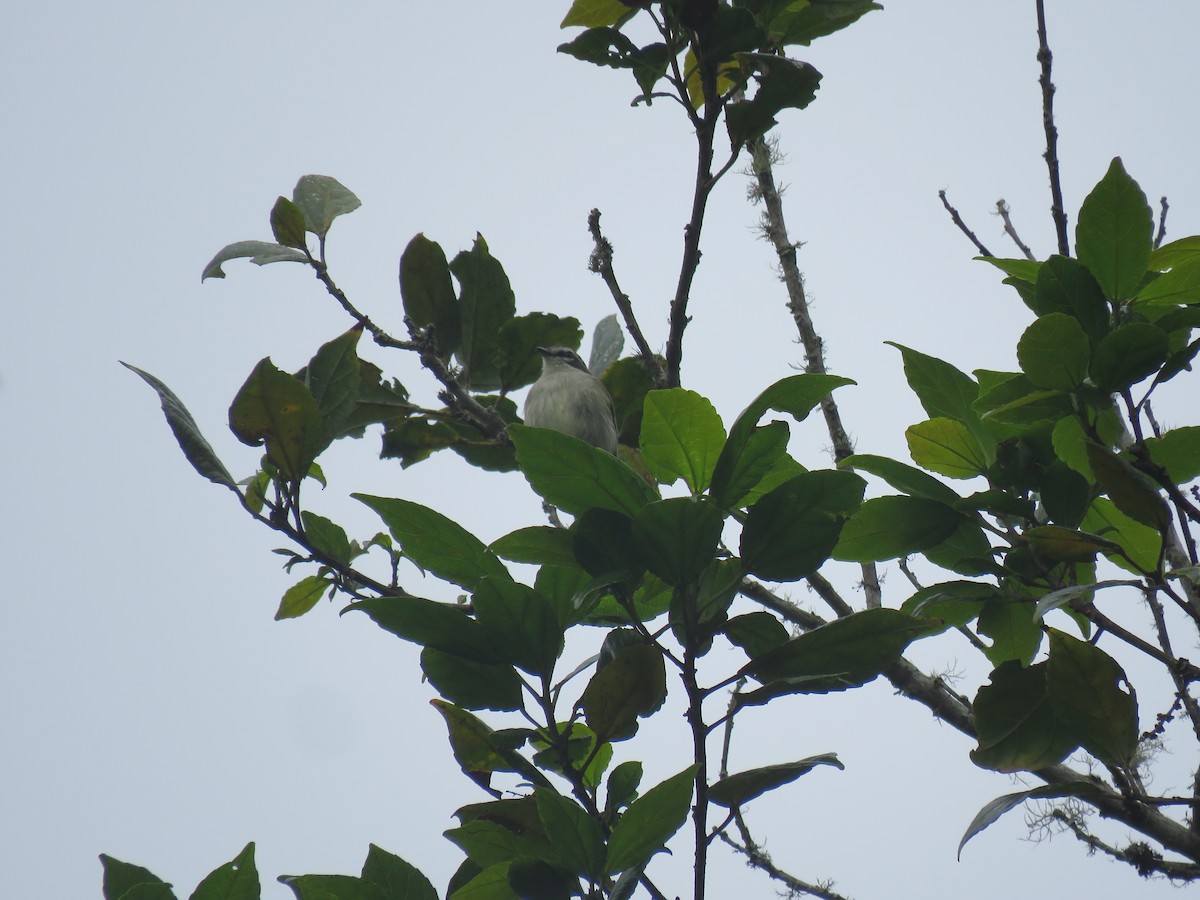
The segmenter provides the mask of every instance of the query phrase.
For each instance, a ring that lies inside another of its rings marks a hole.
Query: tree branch
[[[1052,64],[1052,54],[1049,48],[1045,21],[1044,0],[1036,0],[1037,26],[1039,46],[1037,57],[1040,68],[1039,82],[1042,92],[1043,122],[1046,144],[1046,149],[1043,155],[1047,165],[1052,199],[1051,212],[1055,227],[1059,253],[1065,257],[1070,253],[1066,214],[1063,205],[1060,170],[1057,148],[1058,135],[1053,113],[1053,98],[1056,90],[1051,80]]]
[[[947,198],[945,190],[941,190],[937,193],[944,207],[950,215],[953,222],[959,229],[973,244],[982,256],[990,257],[994,256],[966,224],[955,207],[950,204]]]
[[[1036,258],[1028,246],[1022,241],[1011,222],[1010,213],[1010,208],[1004,200],[1000,199],[996,203],[997,212],[1002,219],[1005,233],[1010,237],[1027,259],[1032,260]]]
[[[588,228],[595,244],[588,262],[589,270],[601,276],[623,318],[626,328],[635,344],[644,365],[653,378],[656,385],[663,387],[666,383],[666,375],[662,365],[647,341],[636,319],[629,296],[620,289],[612,264],[613,256],[612,244],[603,236],[600,227],[600,211],[593,208],[588,217]]]

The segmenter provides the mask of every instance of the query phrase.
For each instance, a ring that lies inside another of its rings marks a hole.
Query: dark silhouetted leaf
[[[696,767],[691,766],[657,785],[632,802],[614,829],[609,840],[606,867],[607,874],[615,874],[643,864],[654,854],[658,852],[685,821],[692,796]]]
[[[1076,231],[1076,249],[1078,258],[1092,273],[1108,298],[1114,301],[1128,300],[1135,295],[1147,270],[1152,244],[1153,222],[1147,199],[1138,184],[1126,172],[1119,157],[1113,159],[1105,176],[1085,199],[1080,209]]]
[[[826,765],[844,769],[843,765],[834,753],[810,757],[793,762],[771,765],[733,774],[721,779],[710,787],[708,796],[711,802],[727,808],[738,807],[763,794],[800,777],[818,766]]]

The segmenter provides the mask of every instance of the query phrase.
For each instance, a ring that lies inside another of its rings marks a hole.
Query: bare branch
[[[1045,21],[1044,0],[1036,0],[1039,47],[1037,57],[1040,67],[1039,83],[1042,91],[1043,121],[1046,144],[1046,149],[1043,155],[1047,165],[1052,199],[1051,211],[1056,231],[1059,253],[1065,257],[1070,253],[1067,227],[1067,218],[1063,205],[1060,170],[1057,148],[1058,135],[1053,113],[1053,98],[1056,90],[1051,80],[1052,66],[1052,54],[1049,48]]]
[[[1154,240],[1153,247],[1156,249],[1160,247],[1165,237],[1165,224],[1169,206],[1166,195],[1160,198],[1160,211],[1157,231]]]
[[[953,222],[959,229],[973,244],[982,256],[990,257],[994,256],[966,224],[955,207],[950,204],[947,198],[945,190],[941,190],[937,193],[944,207],[950,215]]]
[[[622,316],[627,330],[638,349],[641,359],[657,385],[665,385],[666,377],[662,365],[647,341],[634,314],[630,298],[620,288],[612,265],[613,255],[612,245],[603,235],[600,228],[600,211],[594,208],[588,216],[588,228],[594,242],[594,247],[588,262],[589,270],[601,276]]]
[[[1027,259],[1034,260],[1035,256],[1027,245],[1020,238],[1011,222],[1010,213],[1010,209],[1006,202],[1001,198],[996,205],[998,215],[1002,218],[1005,233],[1011,238]]]

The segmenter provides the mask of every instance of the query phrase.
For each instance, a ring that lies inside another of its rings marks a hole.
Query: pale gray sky
[[[0,537],[8,585],[0,612],[0,898],[99,897],[101,851],[147,866],[187,895],[203,875],[255,839],[267,898],[290,897],[275,875],[358,871],[370,841],[408,858],[442,887],[461,856],[441,835],[455,807],[482,797],[454,766],[411,647],[326,603],[298,622],[271,621],[288,578],[269,551],[281,541],[245,518],[228,493],[195,476],[176,448],[149,389],[116,363],[123,358],[158,375],[179,394],[238,478],[258,459],[225,428],[227,403],[261,356],[293,370],[348,324],[302,268],[230,263],[226,281],[199,284],[201,266],[226,242],[268,237],[270,205],[305,173],[332,174],[359,195],[364,207],[335,225],[328,250],[334,275],[363,309],[400,331],[396,262],[409,237],[421,230],[455,253],[481,232],[510,275],[521,309],[576,315],[589,327],[610,310],[601,281],[587,272],[586,213],[599,206],[621,278],[653,343],[662,343],[690,190],[691,136],[672,104],[631,110],[632,78],[555,54],[564,4],[394,4],[220,3],[16,4],[0,39],[3,119],[5,326],[0,332],[0,405],[5,417]],[[1033,4],[911,2],[889,4],[847,31],[795,52],[826,75],[816,103],[781,120],[788,212],[833,370],[860,382],[838,394],[860,451],[904,456],[903,428],[924,416],[903,381],[892,339],[968,367],[1007,369],[1029,314],[946,218],[936,195],[943,188],[994,253],[1016,256],[989,210],[1006,198],[1024,238],[1042,256],[1052,249],[1036,71]],[[1176,896],[1062,838],[1029,844],[1018,812],[976,839],[955,863],[957,838],[983,803],[1016,787],[970,764],[967,741],[879,684],[851,694],[793,700],[747,724],[737,768],[838,751],[847,771],[820,770],[750,808],[778,863],[858,898],[1045,896],[1065,888],[1093,898]],[[1066,205],[1070,214],[1117,154],[1152,199],[1171,197],[1170,237],[1200,232],[1194,89],[1200,8],[1188,0],[1142,3],[1050,2]],[[755,393],[802,361],[741,176],[731,175],[712,202],[685,361],[685,383],[712,398],[728,424]],[[409,497],[455,517],[487,541],[541,516],[519,476],[481,475],[446,457],[407,470],[375,460],[377,436],[331,452],[316,508],[369,536],[380,524],[345,495],[362,491]],[[660,748],[681,745],[675,721],[663,720],[620,754],[647,759],[647,784],[683,767]],[[747,896],[771,896],[772,885],[718,852],[714,878]],[[969,649],[948,637],[920,646],[922,664],[968,671]],[[827,441],[816,419],[794,429],[794,453],[820,466]],[[426,400],[433,390],[410,359],[371,354]],[[908,596],[894,571],[887,603]],[[1167,419],[1195,414],[1183,397]]]

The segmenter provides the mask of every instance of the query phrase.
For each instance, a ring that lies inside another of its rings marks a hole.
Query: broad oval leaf
[[[1002,772],[1032,771],[1059,763],[1078,746],[1078,741],[1059,720],[1049,699],[1046,684],[1046,663],[1040,663],[1026,667],[1014,660],[1006,662],[994,669],[988,683],[978,691],[973,704],[978,745],[971,753],[972,760],[981,767]]]
[[[575,438],[546,429],[511,424],[507,432],[516,448],[517,460],[522,472],[536,493],[549,503],[572,514],[577,514],[589,508],[598,507],[634,516],[647,504],[657,499],[653,489],[631,469],[611,455]]]
[[[306,476],[317,456],[329,443],[317,402],[308,387],[295,377],[276,368],[269,358],[263,358],[233,399],[229,412],[229,425],[236,437],[250,446],[265,445],[268,458],[290,482],[298,482]]]
[[[916,463],[924,468],[952,478],[963,479],[972,478],[986,473],[988,465],[987,457],[977,438],[965,424],[955,419],[939,417],[909,426],[905,433],[911,456]]]
[[[1149,323],[1138,322],[1123,325],[1114,330],[1101,341],[1095,350],[1090,369],[1092,380],[1103,391],[1113,393],[1134,385],[1153,374],[1163,365],[1169,355],[1168,335],[1162,329]]]
[[[1076,231],[1076,248],[1078,258],[1092,273],[1109,299],[1115,301],[1127,300],[1135,295],[1147,270],[1152,246],[1153,220],[1145,194],[1125,170],[1121,158],[1113,159],[1106,174],[1084,201],[1080,209]]]
[[[1064,313],[1049,313],[1038,318],[1025,331],[1017,344],[1017,358],[1023,372],[1039,387],[1060,390],[1074,390],[1087,376],[1090,357],[1089,339],[1076,319]]]
[[[660,482],[670,484],[682,477],[694,495],[707,489],[725,441],[725,431],[720,417],[712,403],[698,393],[680,388],[650,391],[645,397],[640,438],[640,446],[645,463]]]
[[[1057,716],[1071,731],[1086,750],[1108,765],[1125,768],[1132,765],[1138,742],[1138,721],[1136,701],[1132,694],[1121,689],[1120,684],[1129,684],[1124,671],[1109,655],[1089,642],[1077,639],[1055,629],[1050,629],[1050,653],[1046,676],[1048,694]]]
[[[696,769],[695,765],[689,767],[657,785],[632,802],[613,830],[609,840],[606,867],[607,874],[615,874],[643,864],[653,855],[663,848],[667,841],[684,824],[692,796]]]
[[[1134,519],[1161,532],[1170,527],[1171,511],[1154,482],[1123,459],[1107,448],[1090,441],[1086,445],[1088,460],[1096,479],[1117,509]]]
[[[621,648],[612,660],[593,675],[579,701],[587,723],[601,742],[625,740],[633,737],[638,728],[638,718],[651,714],[661,706],[666,696],[665,666],[661,651],[651,644],[640,643]]]
[[[454,291],[448,262],[442,247],[419,232],[409,242],[401,256],[399,274],[402,301],[405,313],[418,328],[432,327],[435,350],[438,356],[445,360],[460,347],[462,325],[460,306]]]
[[[312,174],[300,177],[293,191],[293,202],[303,213],[307,229],[322,238],[326,236],[333,221],[336,217],[353,211],[361,206],[361,201],[343,185],[332,177]]]
[[[862,611],[833,621],[793,638],[786,643],[753,659],[740,670],[739,675],[747,675],[763,683],[774,680],[836,676],[856,684],[865,683],[894,663],[913,640],[938,630],[942,624],[935,620],[915,618],[897,610],[879,608]]]
[[[904,556],[934,547],[950,537],[964,520],[962,514],[943,503],[923,498],[897,495],[875,498],[865,501],[846,523],[832,554],[835,559],[858,562],[880,561]]]
[[[796,476],[763,496],[750,507],[740,540],[740,555],[747,571],[771,581],[792,581],[804,577],[819,568],[836,546],[846,520],[860,505],[866,483],[854,473],[832,470],[819,470]]]
[[[427,645],[421,652],[420,662],[424,675],[445,699],[464,709],[473,710],[486,709],[500,711],[521,710],[523,697],[520,677],[512,666],[500,663],[484,663],[454,655]]]
[[[512,580],[503,564],[478,538],[444,515],[414,502],[396,498],[387,498],[363,494],[351,495],[379,514],[406,555],[419,566],[446,580],[472,591],[476,589],[484,578]]]
[[[632,534],[634,545],[647,569],[671,585],[676,586],[695,581],[713,559],[721,536],[724,520],[713,504],[705,498],[680,497],[657,501],[644,507],[633,520]]]

